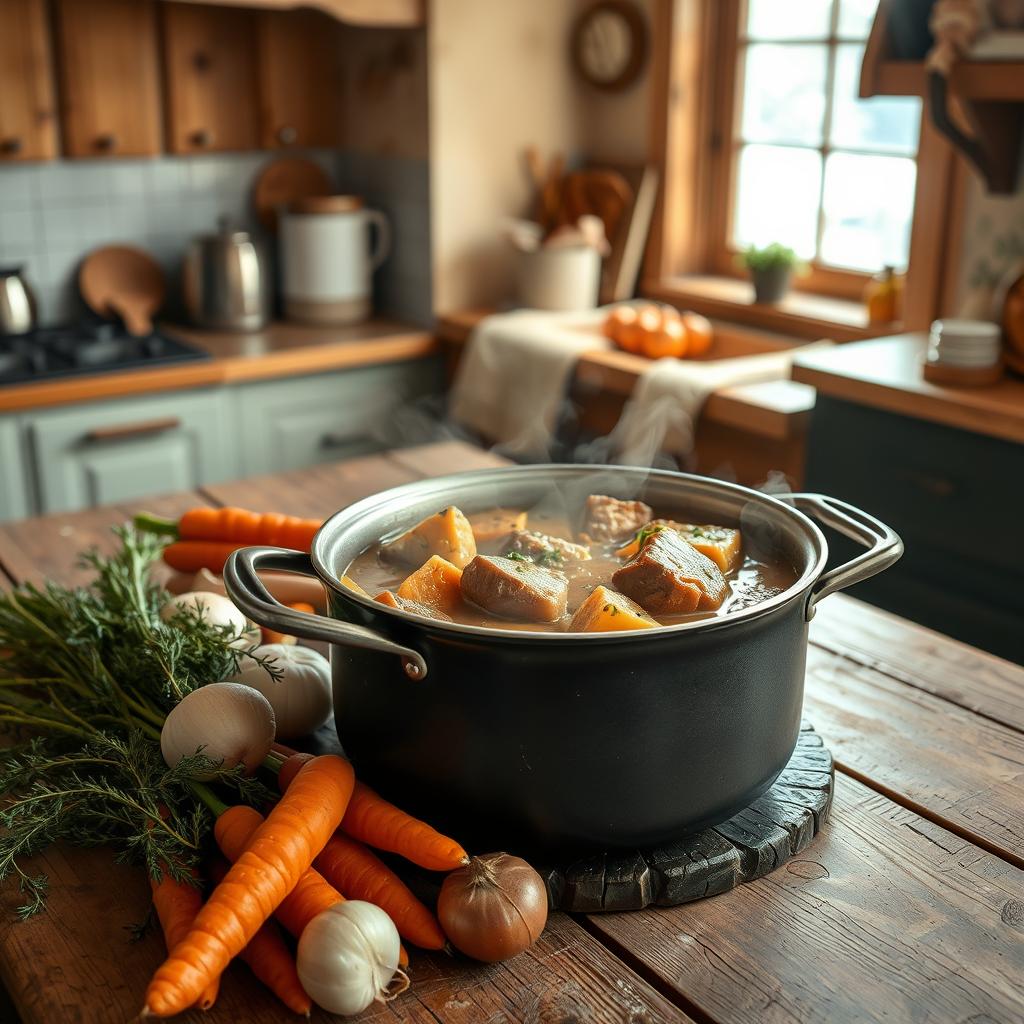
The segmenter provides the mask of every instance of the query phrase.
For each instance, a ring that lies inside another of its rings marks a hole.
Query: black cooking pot
[[[903,544],[894,532],[868,515],[834,499],[804,493],[779,499],[736,485],[689,475],[622,467],[556,465],[481,470],[406,484],[355,503],[328,519],[313,540],[311,555],[272,548],[248,548],[233,553],[223,572],[228,595],[249,618],[276,631],[331,642],[337,735],[362,778],[409,811],[462,835],[517,848],[532,840],[554,847],[653,845],[725,820],[768,788],[793,754],[801,715],[808,623],[820,598],[883,570],[899,558]],[[452,503],[468,514],[494,506],[573,512],[591,492],[644,500],[665,516],[741,527],[746,552],[766,561],[782,558],[796,570],[797,580],[780,595],[727,614],[650,631],[580,634],[505,630],[442,622],[382,605],[341,585],[338,578],[358,553]],[[286,570],[318,576],[328,590],[331,618],[298,613],[275,602],[257,577],[257,569]],[[806,512],[870,549],[847,564],[824,573],[828,545]]]

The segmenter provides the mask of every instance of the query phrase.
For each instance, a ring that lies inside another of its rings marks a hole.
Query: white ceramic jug
[[[361,197],[347,195],[307,198],[292,204],[281,218],[280,245],[285,316],[289,319],[316,324],[346,324],[366,319],[371,313],[372,274],[382,263],[390,251],[391,237],[389,222],[381,212],[364,208]],[[371,225],[376,231],[371,244]]]

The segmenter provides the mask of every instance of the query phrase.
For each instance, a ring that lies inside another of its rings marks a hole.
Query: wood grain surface
[[[886,611],[844,595],[836,595],[819,604],[810,628],[810,640],[818,647],[987,717],[1024,731],[1024,667],[1015,664],[924,627],[908,631],[906,620]]]
[[[808,1021],[844,1024],[899,1021],[988,1024],[1007,1024],[1024,1019],[1024,938],[1014,909],[1024,893],[1024,872],[958,838],[852,780],[837,774],[832,821],[807,854],[760,880],[710,899],[673,909],[588,917],[587,928],[655,982],[686,993],[694,1017],[724,1024],[801,1024]]]

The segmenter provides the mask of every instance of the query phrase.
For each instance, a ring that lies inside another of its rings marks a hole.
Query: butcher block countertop
[[[815,400],[814,388],[792,381],[783,380],[740,385],[719,389],[706,400],[701,416],[724,426],[739,428],[766,438],[782,441],[803,435]],[[596,349],[581,355],[577,364],[575,381],[587,388],[606,391],[625,398],[631,395],[639,377],[652,364],[647,358],[615,349]],[[724,355],[745,355],[787,347],[787,342],[779,336],[733,325],[716,325],[719,329],[717,345]],[[449,346],[459,349],[468,338],[473,326],[494,310],[478,309],[440,316],[437,333]]]
[[[326,327],[276,322],[259,332],[226,332],[162,324],[159,330],[184,340],[209,353],[213,358],[156,367],[58,378],[0,388],[0,413],[156,392],[287,377],[418,358],[437,352],[437,343],[431,331],[386,318],[374,318],[363,323],[342,327]]]
[[[813,386],[823,395],[1010,441],[1024,442],[1024,379],[1008,375],[996,384],[982,387],[953,387],[936,385],[922,378],[922,366],[927,346],[927,335],[907,334],[858,342],[797,357],[793,369],[794,380]]]
[[[804,712],[835,756],[835,795],[830,820],[808,849],[759,881],[683,906],[617,914],[554,915],[534,948],[507,963],[486,966],[441,954],[411,953],[411,991],[358,1019],[395,1024],[663,1024],[866,1024],[880,1022],[1020,1024],[1024,1012],[1024,669],[838,594],[825,600],[811,626]],[[19,898],[12,878],[0,890],[0,973],[23,1024],[122,1024],[137,1015],[148,978],[163,958],[161,938],[152,931],[132,943],[128,927],[146,918],[150,892],[141,869],[116,864],[110,850],[59,847],[36,860],[52,881],[48,910],[20,924],[12,919]],[[420,477],[500,463],[495,456],[448,442],[112,507],[0,525],[0,564],[9,584],[25,580],[81,581],[75,553],[94,542],[110,546],[109,527],[143,507],[168,516],[198,503],[239,505],[319,517],[375,491]],[[230,967],[214,1009],[177,1018],[191,1022],[265,1024],[291,1019],[239,965]]]

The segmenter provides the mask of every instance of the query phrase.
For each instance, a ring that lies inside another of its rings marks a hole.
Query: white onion
[[[390,998],[388,987],[398,971],[400,943],[399,934],[389,916],[375,905],[364,901],[353,900],[336,904],[316,916],[304,929],[298,943],[296,962],[299,978],[308,995],[321,1007],[331,1013],[352,1015],[362,1012],[376,1000]]]
[[[331,670],[329,661],[312,648],[276,643],[261,646],[253,652],[253,657],[244,657],[238,672],[232,677],[233,681],[249,686],[261,693],[270,703],[274,712],[278,738],[289,739],[307,735],[323,725],[329,719],[332,709]],[[272,659],[274,669],[282,673],[276,680],[255,657],[262,657]]]
[[[219,627],[229,627],[233,635],[241,635],[250,627],[247,618],[227,597],[214,593],[199,591],[190,591],[171,598],[161,611],[161,619],[168,621],[180,613],[185,612],[193,618],[200,618],[208,624]]]
[[[226,769],[243,763],[247,775],[253,774],[269,752],[275,737],[274,712],[266,698],[250,687],[234,682],[217,682],[198,688],[187,695],[168,714],[161,732],[161,752],[168,766],[173,767],[184,757],[201,753]],[[196,779],[210,779],[214,772],[196,773]]]

